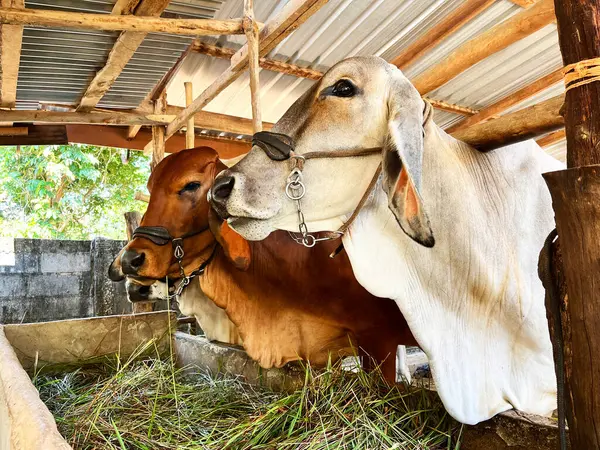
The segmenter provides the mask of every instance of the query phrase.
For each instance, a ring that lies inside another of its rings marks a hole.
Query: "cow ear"
[[[231,228],[226,221],[223,221],[211,207],[209,213],[209,226],[217,241],[222,247],[227,257],[237,269],[245,271],[249,267],[251,260],[251,251],[249,243]]]
[[[388,101],[388,137],[383,149],[383,185],[388,197],[388,206],[395,216],[398,223],[404,232],[415,241],[426,247],[433,247],[435,243],[434,237],[421,195],[421,182],[424,142],[424,118],[429,117],[431,106],[422,100],[419,94],[409,81],[400,72],[393,80]]]

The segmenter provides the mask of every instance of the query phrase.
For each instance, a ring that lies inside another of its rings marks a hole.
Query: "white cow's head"
[[[431,109],[400,70],[377,57],[357,57],[342,61],[334,66],[286,112],[273,130],[290,136],[295,142],[295,153],[300,154],[316,151],[339,151],[381,147],[383,153],[371,156],[307,160],[303,172],[306,194],[302,201],[302,208],[310,231],[338,229],[343,221],[341,217],[354,210],[367,188],[379,163],[383,160],[383,185],[389,200],[389,206],[403,231],[414,240],[427,247],[434,246],[434,238],[420,193],[424,138],[423,123],[431,114]],[[221,215],[228,218],[230,225],[247,239],[261,240],[275,229],[298,230],[298,218],[295,204],[285,196],[284,191],[290,170],[289,161],[272,161],[259,146],[254,146],[250,153],[231,169],[220,173],[211,192],[214,205]]]

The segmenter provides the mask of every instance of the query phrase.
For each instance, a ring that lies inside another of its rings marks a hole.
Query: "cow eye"
[[[198,182],[191,182],[187,184],[179,191],[180,194],[184,192],[192,192],[200,188],[201,184]]]
[[[350,80],[346,79],[340,79],[334,84],[332,91],[332,95],[339,97],[353,97],[356,93],[356,87]]]

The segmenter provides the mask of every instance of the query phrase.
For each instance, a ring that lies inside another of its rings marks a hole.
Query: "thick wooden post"
[[[190,149],[195,147],[195,143],[194,116],[192,116],[187,120],[186,135],[186,148]],[[186,103],[186,107],[190,106],[193,101],[193,87],[191,82],[185,82],[184,85],[185,89]]]
[[[567,141],[567,161],[569,169],[544,175],[552,196],[563,263],[562,273],[566,281],[567,300],[563,302],[563,327],[565,331],[565,373],[567,377],[567,399],[571,404],[567,414],[572,449],[600,450],[600,82],[595,81],[568,90],[562,112],[564,116]],[[600,0],[555,0],[555,4],[561,49],[565,66],[582,61],[600,57]]]

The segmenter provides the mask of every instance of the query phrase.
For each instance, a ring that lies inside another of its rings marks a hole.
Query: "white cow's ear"
[[[402,230],[415,241],[427,247],[433,247],[435,242],[429,219],[426,213],[421,196],[421,182],[424,141],[424,130],[423,125],[425,112],[429,113],[430,105],[422,100],[414,87],[402,75],[391,86],[388,104],[388,137],[384,146],[383,155],[384,188],[387,192],[390,209],[394,214]]]

